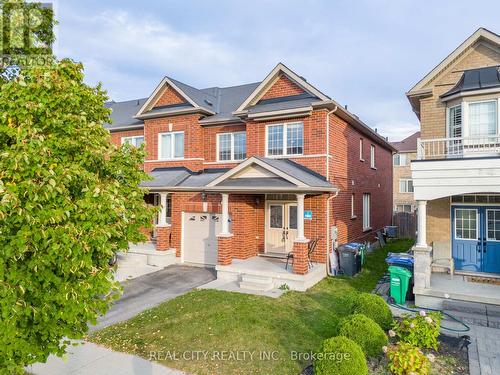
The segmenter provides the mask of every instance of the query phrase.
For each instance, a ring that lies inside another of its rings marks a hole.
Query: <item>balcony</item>
[[[500,156],[500,134],[493,136],[463,137],[449,138],[427,139],[417,139],[417,160],[429,160],[452,159],[479,157]]]

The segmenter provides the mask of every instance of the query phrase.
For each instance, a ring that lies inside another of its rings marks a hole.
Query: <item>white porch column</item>
[[[305,194],[296,194],[297,202],[297,235],[296,240],[301,241],[305,240],[306,239],[304,235],[304,202]]]
[[[159,213],[157,214],[159,215],[158,224],[160,226],[166,226],[168,225],[166,220],[167,214],[167,197],[168,193],[160,193],[160,205],[161,209]]]
[[[222,222],[222,229],[220,234],[222,235],[226,235],[230,234],[229,229],[229,211],[228,207],[229,205],[228,201],[229,195],[228,193],[222,193]]]
[[[419,200],[417,204],[418,211],[417,212],[418,219],[417,228],[417,239],[416,246],[418,247],[427,248],[426,231],[426,209],[427,201]]]

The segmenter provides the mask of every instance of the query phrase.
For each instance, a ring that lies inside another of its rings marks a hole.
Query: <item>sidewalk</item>
[[[491,375],[500,374],[500,329],[493,328],[474,325],[470,325],[471,330],[470,331],[471,343],[468,350],[469,358],[469,369],[470,375]]]
[[[187,373],[168,368],[133,355],[119,353],[91,343],[85,342],[81,345],[67,349],[68,357],[66,361],[58,357],[50,356],[46,364],[38,364],[25,368],[28,372],[34,375],[98,375],[183,375]]]

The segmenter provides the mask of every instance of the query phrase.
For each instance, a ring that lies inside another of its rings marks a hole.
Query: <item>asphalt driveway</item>
[[[116,301],[106,315],[98,319],[98,324],[89,328],[90,332],[100,329],[131,318],[141,312],[188,292],[192,289],[216,279],[216,273],[214,269],[181,265],[172,265],[160,271],[144,275],[124,282],[124,292],[120,299]]]

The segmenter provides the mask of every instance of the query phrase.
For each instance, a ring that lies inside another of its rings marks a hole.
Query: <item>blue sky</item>
[[[408,1],[262,0],[145,0],[141,2],[126,0],[58,0],[56,6],[59,23],[57,52],[60,57],[70,57],[84,63],[89,84],[101,82],[111,98],[118,101],[148,96],[165,74],[196,87],[227,86],[260,81],[280,60],[311,83],[358,115],[368,124],[393,141],[403,138],[419,128],[404,93],[481,25],[500,34],[500,1]]]

